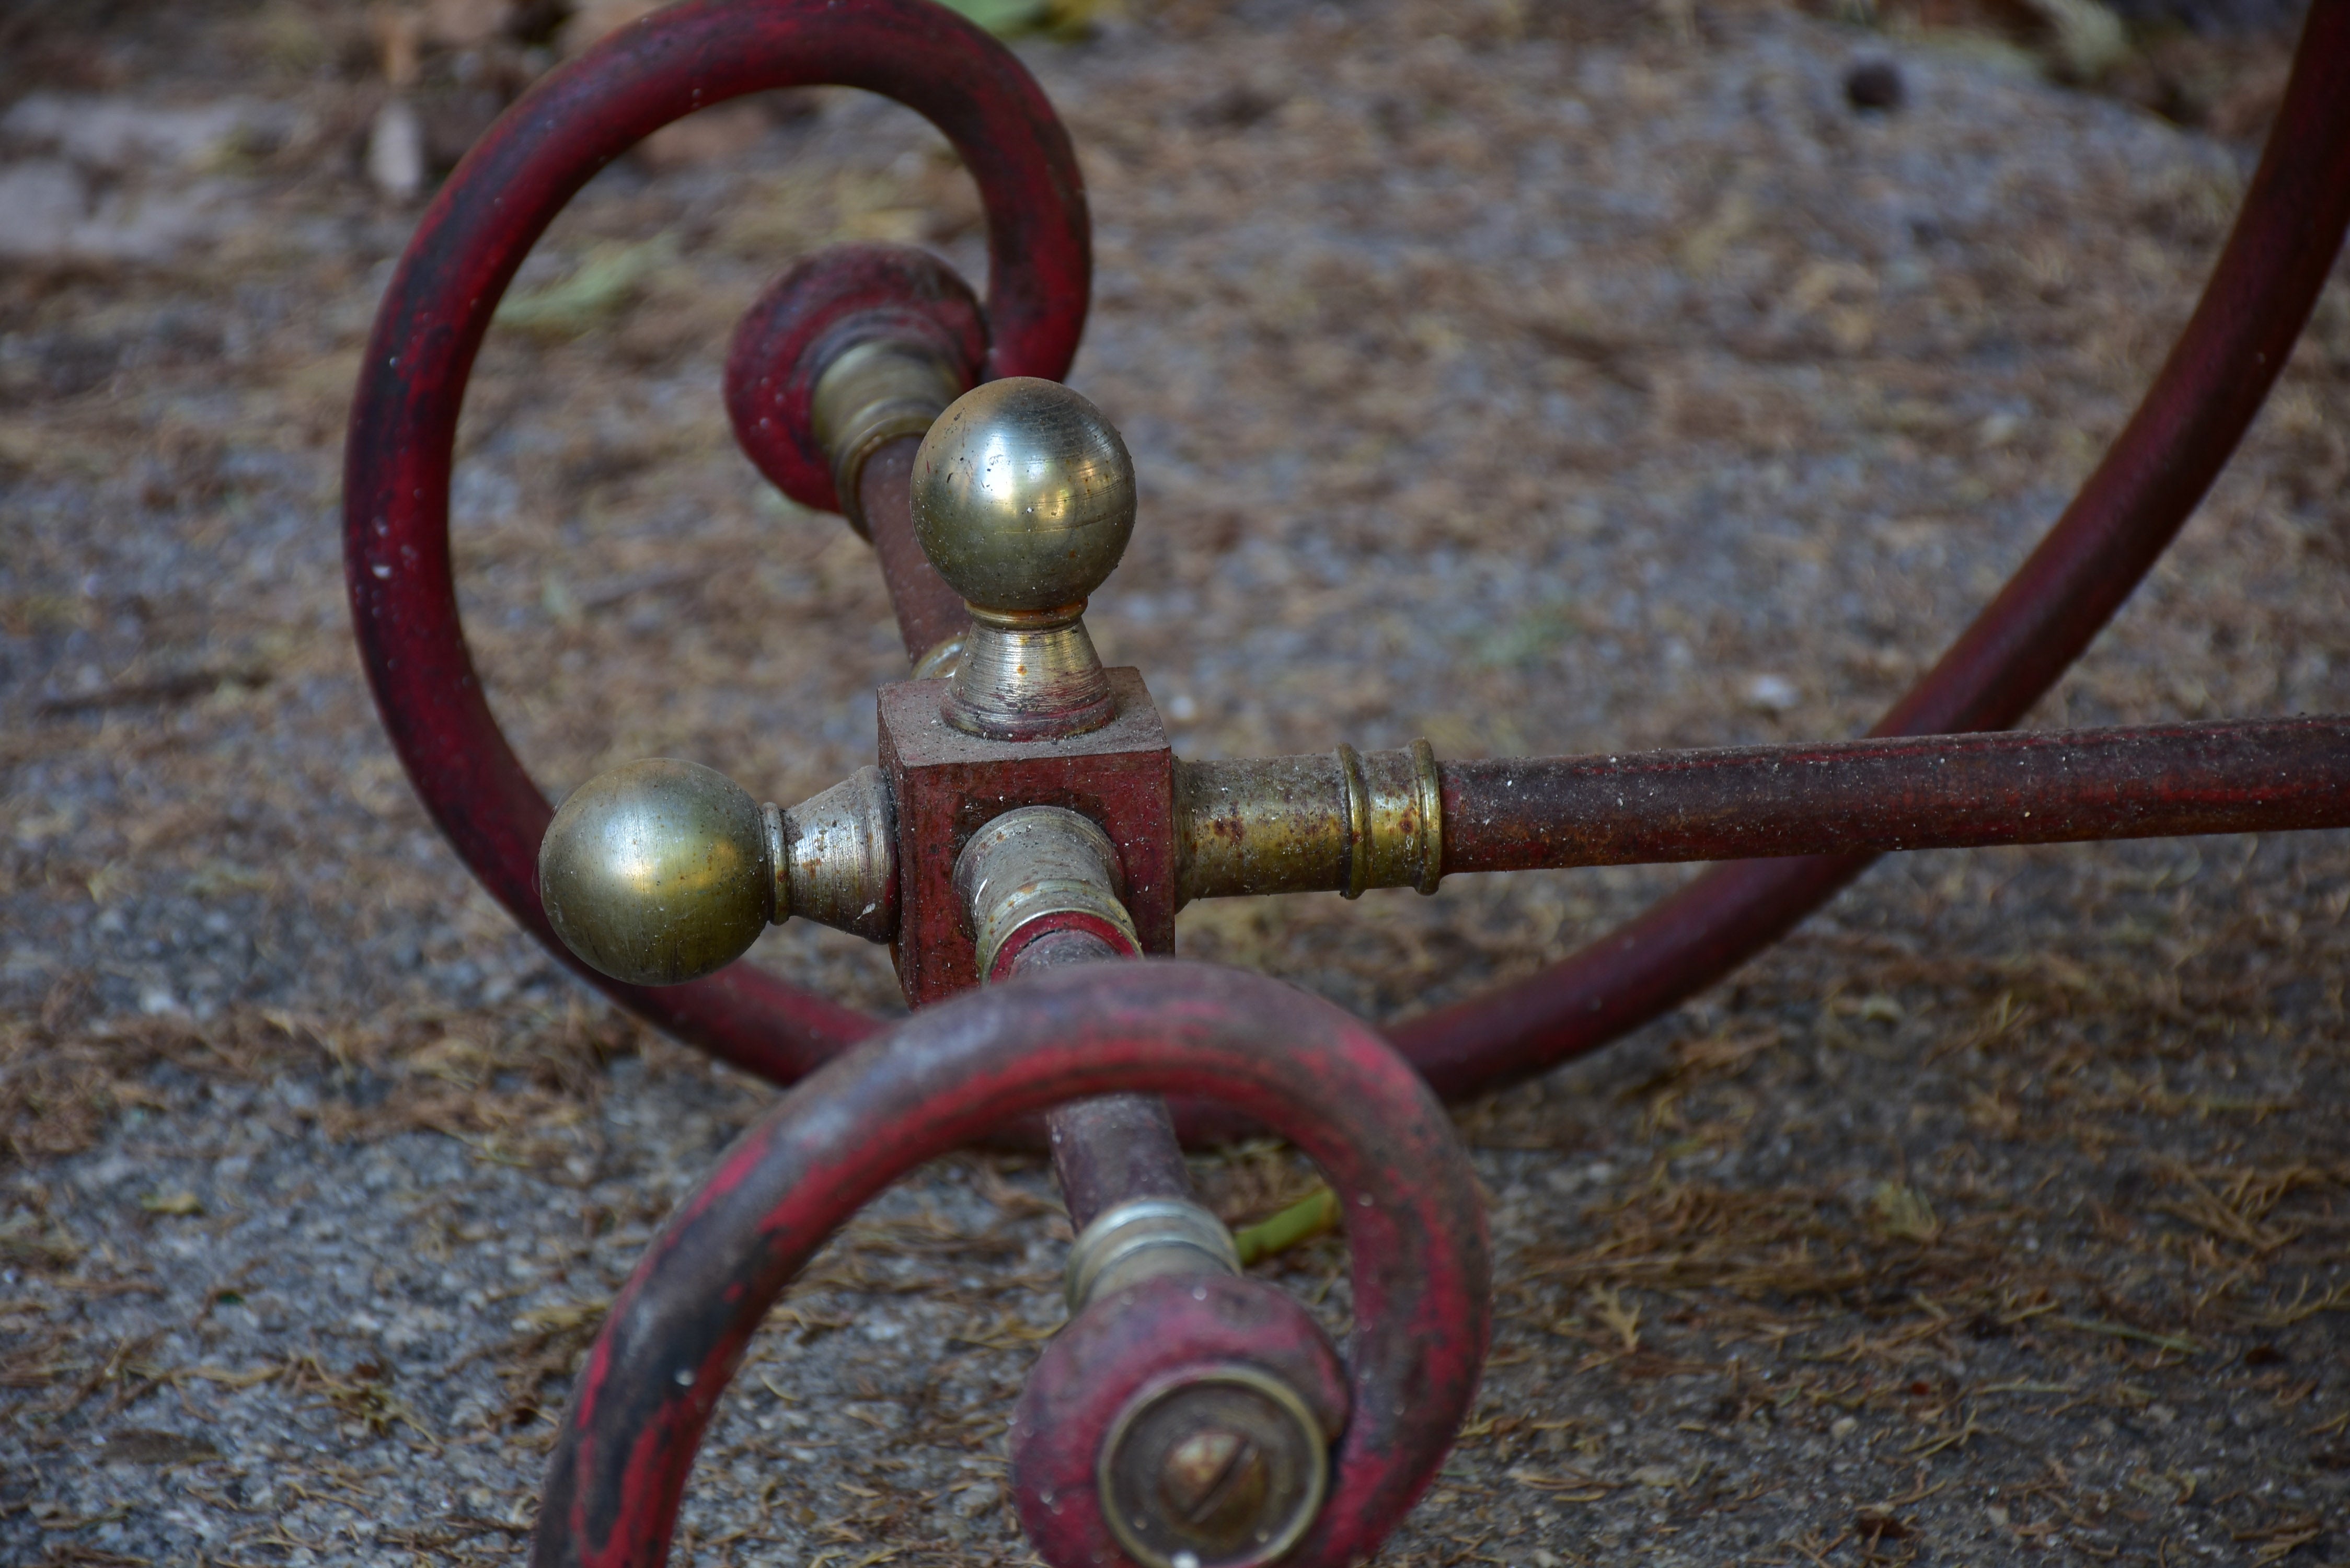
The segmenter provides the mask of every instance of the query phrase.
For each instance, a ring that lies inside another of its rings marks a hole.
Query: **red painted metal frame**
[[[355,412],[347,472],[347,569],[359,635],[388,728],[435,818],[491,890],[559,954],[538,908],[532,868],[547,807],[497,732],[463,647],[448,571],[445,501],[458,398],[495,300],[536,234],[592,171],[658,124],[735,93],[821,79],[874,88],[927,112],[961,147],[990,204],[992,373],[1060,374],[1081,327],[1087,264],[1083,201],[1066,140],[1034,83],[997,45],[921,0],[877,0],[837,9],[809,0],[703,0],[651,17],[542,82],[467,160],[427,215],[380,312]],[[2314,0],[2287,94],[2230,237],[2193,317],[2138,410],[2074,503],[2002,592],[1875,732],[1910,735],[2002,728],[2019,720],[2119,607],[2207,490],[2272,384],[2330,269],[2350,216],[2350,0]],[[1396,1043],[1446,1096],[1467,1095],[1544,1070],[1654,1018],[1768,945],[1866,867],[1866,853],[1725,864],[1629,925],[1534,980],[1399,1027]],[[739,965],[696,985],[650,992],[600,981],[617,999],[676,1033],[778,1082],[791,1082],[879,1022]]]
[[[1370,1552],[1430,1480],[1471,1400],[1490,1336],[1489,1245],[1476,1182],[1447,1115],[1424,1084],[1377,1033],[1336,1007],[1259,975],[1182,961],[1152,960],[1054,970],[931,1007],[808,1078],[735,1144],[712,1177],[664,1226],[618,1298],[580,1374],[554,1453],[532,1557],[538,1568],[662,1563],[685,1484],[717,1401],[766,1313],[809,1256],[862,1205],[917,1165],[1053,1105],[1118,1093],[1176,1094],[1217,1099],[1288,1137],[1315,1159],[1340,1198],[1352,1256],[1355,1327],[1349,1346],[1350,1418],[1335,1454],[1333,1490],[1311,1532],[1289,1560],[1301,1567],[1355,1563]]]
[[[927,558],[913,530],[910,500],[911,467],[920,442],[910,436],[885,444],[867,461],[859,487],[877,563],[880,564],[910,665],[918,665],[922,657],[945,639],[969,631],[968,607]]]
[[[2350,0],[2313,0],[2282,104],[2228,242],[2190,320],[2139,408],[2064,515],[1990,606],[1872,733],[1914,735],[2006,728],[2022,717],[2110,619],[2193,511],[2241,439],[2290,353],[2330,272],[2350,220]],[[1533,1075],[1613,1040],[1702,990],[1780,937],[1866,869],[1873,856],[1847,854],[1721,865],[1609,936],[1531,980],[1399,1026],[1392,1038],[1443,1096],[1462,1096]]]
[[[929,0],[699,0],[652,14],[539,80],[468,154],[425,213],[380,308],[357,390],[345,472],[346,575],[357,637],[387,730],[430,813],[482,883],[553,952],[631,1010],[717,1055],[776,1082],[791,1082],[879,1025],[879,1021],[741,964],[694,984],[655,991],[622,985],[586,971],[555,938],[539,904],[535,863],[551,808],[499,731],[463,641],[451,574],[447,511],[455,431],[467,376],[498,301],[538,234],[590,177],[660,126],[741,94],[788,87],[838,83],[889,96],[928,117],[956,146],[985,201],[990,248],[988,375],[1064,375],[1082,331],[1090,284],[1089,222],[1074,151],[1048,101],[1019,61],[984,32]]]

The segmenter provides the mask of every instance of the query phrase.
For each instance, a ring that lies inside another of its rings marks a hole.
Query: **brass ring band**
[[[1435,753],[1430,741],[1421,737],[1413,742],[1410,750],[1420,838],[1419,877],[1414,887],[1422,896],[1437,893],[1442,872],[1443,850],[1443,817],[1441,786]]]
[[[1406,751],[1374,753],[1368,759],[1344,742],[1335,749],[1342,790],[1346,857],[1341,895],[1353,899],[1372,887],[1413,887],[1424,895],[1437,892],[1442,871],[1442,796],[1436,758],[1430,742],[1419,738]]]
[[[1342,742],[1335,749],[1345,798],[1347,841],[1347,881],[1340,890],[1344,898],[1357,899],[1371,886],[1372,815],[1369,785],[1365,776],[1361,755],[1349,744]]]
[[[1240,1274],[1242,1265],[1228,1230],[1214,1214],[1190,1199],[1159,1197],[1130,1199],[1103,1211],[1074,1240],[1065,1269],[1065,1296],[1071,1315],[1080,1313],[1097,1295],[1105,1295],[1153,1274],[1174,1272]],[[1157,1254],[1146,1262],[1139,1258],[1144,1251]]]
[[[863,513],[859,490],[862,471],[872,455],[889,441],[907,437],[919,438],[925,435],[941,410],[921,402],[904,400],[865,409],[848,443],[844,445],[835,461],[835,484],[844,517],[860,536],[870,539],[870,530]]]
[[[1145,1521],[1136,1516],[1136,1499],[1121,1482],[1122,1459],[1128,1440],[1156,1405],[1194,1390],[1220,1386],[1246,1391],[1265,1400],[1293,1430],[1294,1442],[1281,1445],[1303,1460],[1298,1490],[1284,1513],[1242,1556],[1221,1560],[1241,1568],[1274,1563],[1295,1548],[1316,1519],[1327,1497],[1331,1480],[1329,1445],[1317,1417],[1290,1384],[1263,1367],[1236,1361],[1177,1372],[1141,1390],[1119,1414],[1102,1440],[1095,1475],[1102,1518],[1119,1546],[1142,1568],[1196,1568],[1201,1559],[1191,1551],[1163,1552],[1136,1527]]]

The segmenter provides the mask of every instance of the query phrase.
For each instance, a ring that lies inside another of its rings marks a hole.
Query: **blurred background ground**
[[[338,561],[338,441],[369,314],[425,193],[515,91],[626,6],[14,0],[0,35],[0,1561],[57,1564],[514,1562],[571,1366],[651,1228],[768,1094],[642,1032],[565,978],[477,892],[419,811],[378,730],[348,640]],[[1433,742],[1452,757],[1797,739],[1861,729],[2014,566],[2128,411],[2210,266],[2283,78],[2292,16],[2255,0],[1931,2],[1825,12],[1683,0],[1004,5],[993,7],[1072,125],[1095,203],[1098,294],[1075,381],[1122,425],[1141,470],[1144,525],[1089,619],[1109,659],[1142,665],[1187,756]],[[1502,1316],[1481,1408],[1441,1480],[1381,1558],[1399,1563],[2350,1562],[2350,1064],[2342,1010],[2350,844],[2333,835],[1899,857],[1730,983],[1612,1051],[1461,1115],[1492,1198]],[[847,530],[768,493],[732,447],[718,394],[725,331],[792,255],[849,236],[928,244],[978,277],[979,213],[942,144],[888,105],[816,92],[708,110],[599,177],[529,262],[473,383],[455,494],[463,607],[496,710],[551,794],[639,754],[690,755],[789,802],[871,758],[871,689],[901,670],[879,578]],[[1035,1166],[972,1156],[920,1173],[831,1251],[764,1334],[703,1456],[678,1560],[827,1568],[1025,1559],[1000,1488],[1002,1418],[1057,1309],[1058,1209]],[[2128,609],[2031,721],[2044,725],[2350,709],[2350,300],[2337,282],[2229,475]],[[1455,882],[1441,894],[1222,903],[1186,912],[1186,951],[1266,970],[1385,1020],[1534,971],[1680,877],[1611,871]],[[882,956],[848,939],[784,929],[758,960],[869,1007],[892,1005]],[[1202,1157],[1201,1180],[1231,1218],[1265,1214],[1308,1179],[1277,1148]],[[1326,1240],[1274,1266],[1343,1327],[1342,1254]]]

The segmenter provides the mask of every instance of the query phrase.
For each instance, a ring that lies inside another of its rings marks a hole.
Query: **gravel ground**
[[[19,30],[0,111],[0,1561],[36,1564],[514,1562],[571,1366],[652,1229],[769,1093],[619,1019],[518,937],[431,831],[380,737],[348,641],[336,539],[340,427],[371,308],[416,210],[367,182],[387,94],[356,7],[203,4]],[[2012,567],[2119,424],[2189,306],[2241,186],[2251,146],[2047,81],[2026,53],[1986,35],[1838,26],[1781,10],[1371,1],[1138,5],[1087,43],[1023,45],[1081,148],[1098,229],[1097,307],[1074,379],[1125,429],[1146,495],[1137,543],[1089,620],[1109,659],[1139,664],[1191,757],[1432,741],[1448,756],[1731,743],[1862,728]],[[1379,1559],[1391,1564],[2093,1561],[2350,1563],[2350,1063],[2343,1009],[2350,840],[2334,834],[1897,857],[1731,982],[1620,1046],[1460,1116],[1493,1203],[1500,1331],[1478,1412],[1442,1479]],[[456,496],[464,607],[494,705],[550,792],[634,755],[691,755],[788,802],[871,758],[871,689],[901,669],[879,578],[847,531],[766,494],[731,445],[719,397],[723,334],[764,278],[795,252],[846,236],[925,242],[977,275],[977,213],[936,140],[887,105],[822,93],[707,117],[597,181],[534,258],[474,379]],[[828,1251],[764,1334],[703,1454],[676,1561],[817,1568],[1027,1560],[1000,1488],[1003,1416],[1057,1311],[1060,1211],[1035,1164],[972,1155],[916,1173]],[[2350,295],[2336,282],[2246,449],[2169,557],[2032,722],[2050,725],[2350,709]],[[1186,911],[1186,952],[1264,970],[1386,1020],[1532,971],[1680,877],[1611,870],[1457,881],[1441,895],[1236,901]],[[854,940],[785,928],[758,960],[868,1007],[892,1005],[883,957]],[[426,30],[411,92],[439,138],[528,49],[463,48]],[[1201,1156],[1203,1186],[1231,1218],[1263,1215],[1309,1179],[1278,1147]],[[1342,1255],[1326,1239],[1270,1266],[1343,1326]],[[2234,120],[2274,84],[2274,42],[2228,45]],[[1855,110],[1847,72],[1891,61],[1902,106]]]

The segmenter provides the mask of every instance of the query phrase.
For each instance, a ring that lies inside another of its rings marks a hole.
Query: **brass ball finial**
[[[1003,613],[1040,613],[1077,605],[1094,592],[1116,567],[1131,535],[1137,507],[1133,463],[1118,431],[1090,401],[1061,383],[1032,378],[1008,378],[981,385],[962,396],[932,424],[917,454],[911,476],[911,511],[920,543],[942,576],[975,608]]]
[[[768,815],[746,792],[718,772],[689,762],[655,758],[629,763],[591,779],[563,802],[541,844],[539,869],[543,905],[558,935],[577,956],[601,972],[629,983],[652,986],[681,983],[714,971],[745,952],[768,923],[776,907]]]

